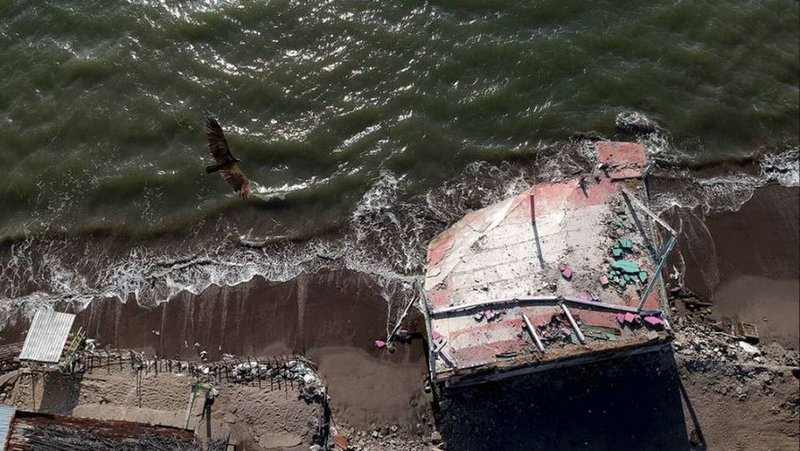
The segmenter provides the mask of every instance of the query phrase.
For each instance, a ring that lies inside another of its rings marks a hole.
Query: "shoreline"
[[[457,441],[477,438],[468,419],[473,417],[469,408],[452,418],[438,418],[424,389],[427,366],[422,341],[398,345],[395,354],[375,349],[374,340],[385,338],[419,275],[385,254],[382,260],[362,260],[360,266],[352,264],[370,253],[350,254],[355,243],[381,251],[380,235],[385,229],[363,229],[356,242],[347,242],[345,237],[333,237],[331,242],[280,243],[259,247],[223,247],[217,252],[234,249],[247,265],[281,274],[284,280],[271,280],[255,271],[242,280],[219,278],[234,284],[209,283],[197,293],[179,289],[165,302],[144,304],[130,293],[123,303],[119,298],[96,296],[86,306],[68,297],[56,298],[55,305],[78,312],[75,326],[84,326],[89,335],[112,347],[136,349],[151,354],[198,359],[201,349],[213,360],[224,353],[261,356],[302,353],[316,361],[329,384],[333,413],[342,429],[367,444],[370,432],[396,426],[400,433],[419,438],[435,424]],[[754,312],[763,313],[759,305],[747,302],[737,285],[748,277],[763,280],[769,265],[758,265],[755,272],[743,271],[758,242],[741,234],[751,233],[766,238],[763,252],[785,262],[784,281],[797,273],[797,233],[777,232],[768,225],[797,224],[795,209],[785,220],[751,221],[765,213],[786,214],[785,208],[777,208],[775,202],[796,202],[800,196],[800,188],[771,184],[758,188],[734,211],[707,211],[703,207],[662,209],[663,216],[674,225],[683,220],[684,232],[699,229],[718,255],[712,272],[697,262],[708,262],[702,239],[683,233],[671,265],[684,269],[687,288],[701,292],[703,288],[720,303],[712,308],[713,320],[736,314],[750,321]],[[684,443],[687,436],[678,392],[673,382],[678,378],[693,382],[710,376],[689,372],[682,357],[659,364],[664,371],[655,387],[670,391],[663,407],[671,412],[670,427],[661,432],[666,443]],[[792,288],[781,287],[768,309],[770,327],[759,327],[766,346],[771,340],[791,347],[791,309],[786,297]],[[170,279],[175,282],[209,275],[201,269],[213,261],[187,259],[168,262],[155,261],[143,280],[154,285]],[[20,307],[3,328],[0,345],[21,340],[30,319]],[[469,209],[507,191],[515,183],[505,184],[461,207]],[[621,371],[646,381],[651,373],[633,362]],[[652,182],[655,193],[670,192],[672,181],[665,182],[656,176]],[[404,323],[411,332],[422,331],[419,313]],[[573,370],[569,386],[579,386],[584,370]],[[592,405],[592,396],[608,396],[607,390],[595,387],[591,396],[580,398]],[[418,235],[407,246],[423,242],[435,229]],[[688,389],[692,397],[704,397],[701,386]],[[409,237],[400,233],[387,243],[392,246]],[[87,252],[79,246],[70,250],[73,259]],[[277,258],[266,262],[258,259],[277,250]],[[615,407],[619,415],[630,410],[624,402]],[[428,223],[444,227],[447,216]],[[466,400],[487,396],[483,388]],[[599,377],[614,379],[614,373],[604,374],[598,366]],[[630,389],[616,387],[613,392],[620,396]],[[117,256],[126,254],[108,243]],[[276,266],[274,262],[281,257],[289,259]],[[735,221],[740,224],[731,231],[729,225]],[[229,268],[239,268],[231,258]],[[383,440],[382,431],[372,440]],[[720,421],[709,412],[714,424]],[[521,175],[517,183],[528,180]],[[596,430],[585,438],[599,434]]]
[[[756,324],[765,340],[776,340],[786,347],[797,350],[800,312],[797,301],[800,290],[800,263],[798,225],[800,221],[800,189],[769,185],[755,191],[752,197],[736,212],[721,212],[704,214],[696,209],[667,212],[667,219],[675,226],[684,226],[674,254],[668,263],[668,268],[675,267],[682,271],[686,288],[713,305],[712,309],[717,319],[737,319]]]

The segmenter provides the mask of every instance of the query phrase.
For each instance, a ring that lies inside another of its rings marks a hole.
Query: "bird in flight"
[[[239,196],[243,199],[247,199],[251,193],[249,181],[241,169],[239,165],[240,160],[231,153],[221,127],[214,118],[208,117],[204,126],[204,131],[208,141],[210,151],[216,163],[206,167],[206,172],[210,174],[217,171],[221,172],[224,181],[228,183]]]

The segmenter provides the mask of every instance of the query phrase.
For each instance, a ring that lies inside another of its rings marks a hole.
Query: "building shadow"
[[[33,385],[32,393],[35,400],[33,406],[35,411],[52,414],[65,415],[70,415],[80,399],[81,387],[81,376],[76,374],[62,374],[58,372],[48,372],[46,373],[35,373],[31,374]]]
[[[690,427],[689,436],[690,449],[693,451],[705,451],[707,447],[700,423],[691,401],[682,381],[679,378],[678,383],[685,410],[689,414],[689,418],[691,422],[688,426]]]
[[[447,390],[442,398],[438,425],[448,449],[467,450],[675,450],[690,449],[682,403],[682,391],[672,350],[517,377],[490,384]]]

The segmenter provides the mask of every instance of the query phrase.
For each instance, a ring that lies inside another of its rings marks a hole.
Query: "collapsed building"
[[[423,309],[430,346],[429,367],[431,380],[444,387],[479,383],[520,374],[663,349],[672,338],[666,295],[660,275],[677,233],[648,209],[647,174],[649,165],[643,144],[620,142],[598,142],[592,145],[598,162],[593,173],[558,182],[536,184],[517,195],[471,213],[433,239],[428,248]]]

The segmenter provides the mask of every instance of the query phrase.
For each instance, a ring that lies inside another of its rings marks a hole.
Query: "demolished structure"
[[[430,349],[430,379],[446,387],[494,380],[509,376],[655,350],[668,345],[671,335],[666,298],[660,276],[662,266],[675,243],[675,231],[648,210],[646,178],[648,162],[643,145],[623,142],[597,142],[596,147],[597,165],[594,173],[561,182],[537,184],[515,196],[467,215],[430,242],[422,310],[426,319]]]

